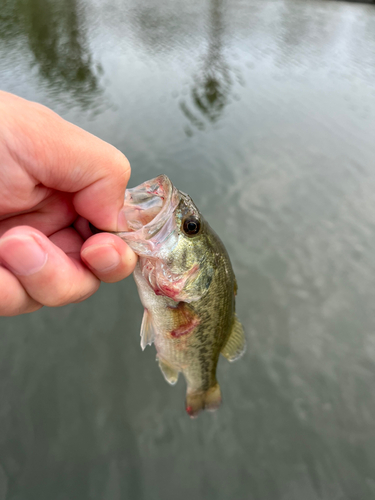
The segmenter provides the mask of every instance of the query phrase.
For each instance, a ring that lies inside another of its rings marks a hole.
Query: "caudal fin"
[[[220,387],[218,383],[217,383],[205,392],[201,391],[188,391],[186,398],[186,410],[190,417],[195,418],[203,410],[214,411],[218,409],[221,403],[221,394]]]

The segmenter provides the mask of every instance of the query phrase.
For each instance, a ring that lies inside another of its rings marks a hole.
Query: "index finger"
[[[111,231],[118,231],[126,229],[125,221],[121,220],[121,208],[123,204],[125,191],[130,175],[130,165],[127,159],[121,152],[111,145],[67,121],[46,107],[0,91],[0,115],[6,120],[5,135],[6,144],[12,156],[28,173],[35,181],[35,185],[41,184],[49,188],[74,193],[73,204],[78,214],[89,220],[99,228]]]

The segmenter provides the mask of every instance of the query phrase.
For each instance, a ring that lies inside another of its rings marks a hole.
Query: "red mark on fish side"
[[[169,333],[174,338],[179,338],[183,336],[187,335],[193,331],[200,323],[199,317],[193,311],[186,303],[180,302],[176,308],[169,308],[174,311],[175,323],[179,324],[176,328]]]
[[[171,336],[175,338],[181,337],[181,336],[189,334],[193,329],[194,331],[195,327],[199,325],[199,321],[197,319],[193,319],[189,324],[182,325],[176,329],[171,332]]]

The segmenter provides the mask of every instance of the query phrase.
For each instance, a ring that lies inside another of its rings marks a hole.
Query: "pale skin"
[[[85,300],[97,291],[101,281],[109,283],[121,280],[133,272],[137,257],[124,241],[114,235],[106,233],[91,235],[88,222],[101,229],[111,231],[126,230],[126,222],[121,211],[125,191],[130,175],[130,165],[125,156],[114,147],[63,119],[46,107],[0,91],[0,316],[12,316],[35,311],[44,306],[60,306]]]

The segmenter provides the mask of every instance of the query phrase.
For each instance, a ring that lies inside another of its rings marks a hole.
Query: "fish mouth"
[[[174,219],[172,216],[180,201],[180,195],[178,190],[174,187],[169,178],[165,175],[159,175],[159,176],[136,187],[126,190],[125,195],[123,210],[127,223],[128,231],[115,233],[130,245],[134,251],[140,255],[149,255],[154,252],[161,243],[173,232],[174,224]]]

